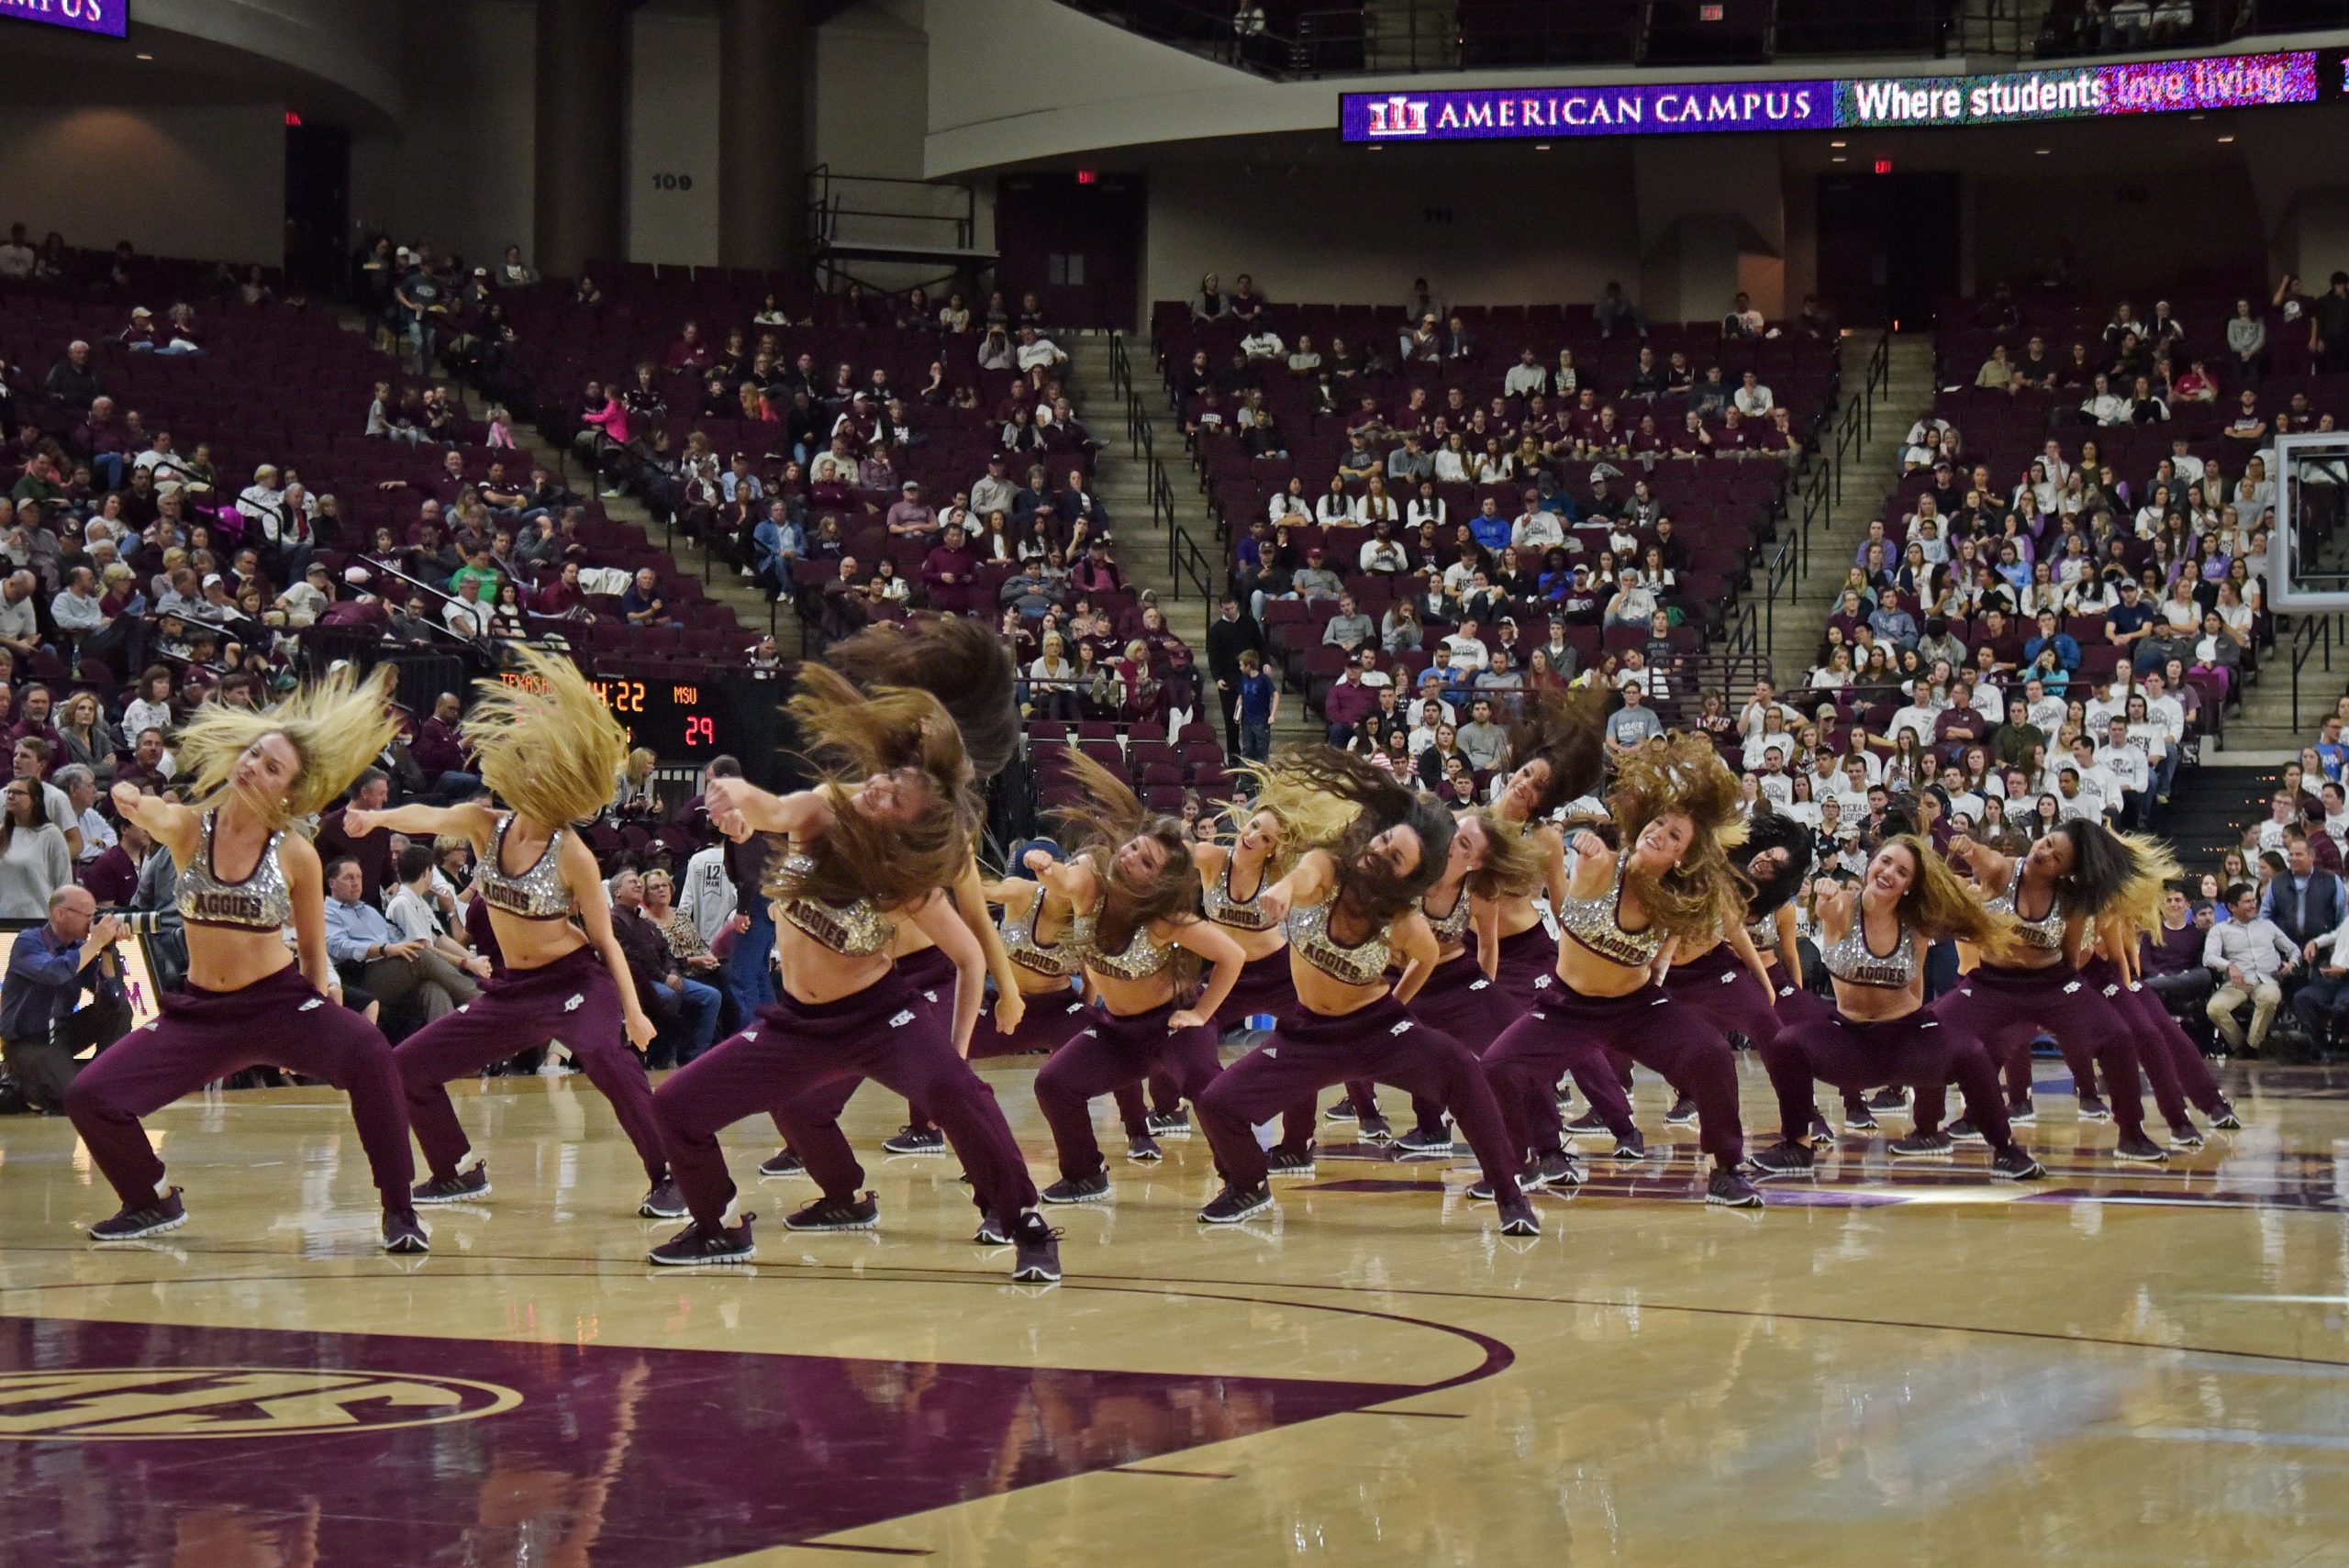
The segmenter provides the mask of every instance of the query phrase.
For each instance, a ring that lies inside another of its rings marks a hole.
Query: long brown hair
[[[1908,851],[1917,869],[1910,886],[1898,902],[1898,913],[1902,924],[1924,935],[1928,940],[1954,940],[1979,948],[1988,956],[2005,952],[2012,947],[2018,929],[2012,917],[1987,910],[1977,892],[1954,873],[1927,839],[1903,833],[1885,840],[1876,852],[1897,847]]]
[[[1626,856],[1632,852],[1642,830],[1658,817],[1675,813],[1687,817],[1692,828],[1690,845],[1677,864],[1659,876],[1636,868],[1627,870],[1623,883],[1647,914],[1652,926],[1688,945],[1709,941],[1730,924],[1742,921],[1748,884],[1731,864],[1727,851],[1745,841],[1746,828],[1739,814],[1739,785],[1706,736],[1679,734],[1636,748],[1619,762],[1618,782],[1608,801]]]
[[[781,856],[771,862],[763,888],[773,898],[804,897],[839,906],[866,898],[886,908],[911,908],[932,892],[951,885],[969,863],[975,823],[963,782],[967,762],[959,731],[939,699],[922,691],[882,687],[867,695],[831,668],[804,665],[789,708],[810,743],[807,758],[821,774],[814,786],[824,797],[834,820],[818,840],[801,848],[811,864],[793,873]],[[852,793],[870,774],[912,770],[920,776],[919,796],[908,819],[882,822],[867,818],[852,805]]]
[[[1052,814],[1071,857],[1084,860],[1100,881],[1102,891],[1094,944],[1100,952],[1123,952],[1137,932],[1159,923],[1180,925],[1196,918],[1199,879],[1180,819],[1150,812],[1123,780],[1072,746],[1066,755],[1081,793],[1078,802],[1056,808]],[[1136,838],[1150,839],[1165,851],[1160,871],[1147,879],[1131,877],[1119,865],[1118,850]],[[1197,993],[1199,966],[1197,956],[1183,949],[1176,954],[1174,972],[1176,995],[1187,998]]]
[[[1540,817],[1596,789],[1605,774],[1605,718],[1609,692],[1597,684],[1568,689],[1545,688],[1528,695],[1524,717],[1511,727],[1508,742],[1512,766],[1521,766],[1540,757],[1550,764],[1550,777],[1531,816]]]
[[[1000,773],[1018,751],[1021,722],[1016,701],[1016,673],[1010,653],[992,627],[978,619],[923,615],[903,623],[876,623],[830,647],[824,655],[828,664],[862,687],[907,687],[930,694],[940,702],[960,733],[971,767],[981,781]]]
[[[1546,853],[1529,823],[1510,823],[1487,806],[1464,814],[1481,824],[1486,844],[1482,865],[1467,873],[1465,884],[1470,895],[1491,902],[1531,894],[1542,885]]]

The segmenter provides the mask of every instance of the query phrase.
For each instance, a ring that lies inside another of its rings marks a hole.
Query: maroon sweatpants
[[[1519,1017],[1519,1010],[1498,980],[1486,978],[1471,950],[1438,965],[1408,1006],[1412,1016],[1427,1027],[1458,1040],[1475,1054],[1480,1055]],[[1431,1134],[1442,1131],[1445,1107],[1439,1102],[1415,1095],[1411,1105],[1419,1130]],[[1366,1081],[1348,1081],[1345,1090],[1362,1114],[1375,1114],[1377,1107],[1375,1086]]]
[[[1218,1030],[1212,1021],[1182,1030],[1170,1029],[1167,1019],[1178,1007],[1171,1002],[1140,1014],[1120,1017],[1097,1005],[1085,1007],[1085,1027],[1070,1037],[1038,1073],[1034,1087],[1038,1105],[1053,1132],[1063,1175],[1072,1181],[1093,1177],[1107,1167],[1093,1131],[1089,1101],[1121,1086],[1137,1085],[1154,1072],[1171,1078],[1181,1095],[1196,1102],[1222,1070],[1217,1050]]]
[[[2200,1053],[2155,996],[2121,981],[2117,965],[2099,956],[2081,966],[2081,977],[2096,986],[2135,1033],[2139,1060],[2152,1086],[2157,1109],[2175,1130],[2189,1127],[2188,1100],[2214,1116],[2224,1101]],[[2065,1046],[2065,1055],[2073,1069],[2076,1088],[2084,1093],[2095,1092],[2091,1061],[2074,1061],[2071,1047]]]
[[[1619,1141],[1637,1133],[1628,1098],[1607,1057],[1610,1046],[1662,1075],[1678,1092],[1695,1099],[1700,1119],[1700,1145],[1720,1166],[1732,1167],[1743,1157],[1734,1052],[1712,1021],[1697,1008],[1679,1004],[1653,983],[1619,997],[1586,997],[1559,983],[1545,991],[1542,1003],[1512,1024],[1484,1055],[1485,1069],[1518,1147],[1542,1155],[1562,1147],[1554,1090],[1560,1076],[1570,1071]]]
[[[931,1106],[969,1177],[980,1209],[1008,1227],[1036,1201],[1035,1187],[992,1090],[953,1050],[949,1029],[894,970],[864,990],[826,1005],[802,1002],[785,994],[746,1029],[673,1073],[654,1093],[653,1104],[670,1168],[697,1222],[718,1227],[735,1193],[716,1134],[732,1122],[763,1108],[772,1112],[825,1196],[852,1202],[864,1174],[835,1127],[828,1140],[809,1118],[805,1101],[868,1078]]]
[[[1664,991],[1676,1003],[1686,1003],[1705,1015],[1721,1032],[1741,1034],[1759,1049],[1783,1027],[1774,1005],[1776,998],[1765,989],[1728,943],[1723,941],[1687,964],[1674,964],[1662,984]]]
[[[1521,932],[1500,938],[1497,966],[1497,980],[1519,1015],[1530,1010],[1539,998],[1562,986],[1554,973],[1558,959],[1558,940],[1540,920]]]
[[[1264,1186],[1268,1164],[1252,1131],[1255,1124],[1281,1109],[1360,1073],[1447,1106],[1475,1151],[1499,1202],[1515,1201],[1520,1164],[1475,1056],[1459,1040],[1419,1022],[1390,993],[1349,1014],[1330,1018],[1296,1006],[1284,1015],[1264,1043],[1225,1070],[1194,1103],[1226,1182],[1240,1191]]]
[[[65,1094],[65,1107],[90,1154],[128,1208],[155,1204],[164,1170],[139,1121],[180,1096],[253,1065],[269,1064],[328,1083],[349,1094],[353,1120],[385,1208],[408,1209],[413,1169],[400,1078],[389,1042],[365,1018],[324,997],[290,962],[283,970],[234,992],[212,992],[195,986],[161,996],[161,1017],[103,1050],[75,1078]]]
[[[1965,1095],[1965,1112],[1995,1151],[2011,1143],[2011,1131],[1995,1068],[1983,1043],[1951,1028],[1926,1007],[1898,1019],[1861,1022],[1827,1008],[1787,1024],[1759,1048],[1779,1103],[1781,1139],[1798,1141],[1808,1136],[1814,1114],[1813,1083],[1827,1082],[1848,1093],[1898,1085],[1918,1090],[1915,1132],[1939,1131],[1941,1106],[1933,1105],[1929,1121],[1923,1089],[1929,1084],[1937,1092],[1954,1077]]]
[[[593,946],[586,946],[537,969],[510,970],[485,983],[479,996],[408,1038],[394,1052],[406,1095],[407,1115],[433,1178],[454,1176],[470,1146],[443,1085],[518,1052],[559,1040],[569,1048],[594,1085],[605,1095],[654,1184],[667,1173],[644,1061],[626,1039],[623,1006],[617,985]]]
[[[1264,1014],[1280,1017],[1297,1006],[1288,951],[1286,946],[1246,962],[1214,1021],[1219,1034],[1242,1029],[1248,1017]],[[1317,1129],[1318,1105],[1308,1096],[1282,1112],[1282,1135],[1279,1149],[1301,1156],[1311,1149]],[[1162,1116],[1178,1111],[1184,1097],[1172,1077],[1162,1072],[1153,1072],[1149,1078],[1150,1108]],[[1131,1088],[1120,1088],[1118,1103],[1130,1133],[1135,1129],[1129,1107]]]
[[[2132,1025],[2102,993],[2065,962],[2043,969],[2023,969],[1984,963],[1931,1006],[1935,1015],[1957,1032],[1979,1038],[2005,1073],[2008,1098],[2021,1104],[2031,1095],[2030,1042],[2044,1030],[2068,1051],[2080,1051],[2102,1069],[2115,1125],[2123,1137],[2142,1136],[2143,1116],[2139,1084],[2140,1059]],[[1938,1127],[1946,1104],[1943,1087],[1918,1088],[1911,1108],[1916,1127]]]

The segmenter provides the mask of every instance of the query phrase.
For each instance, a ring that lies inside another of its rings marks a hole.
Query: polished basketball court
[[[973,1213],[951,1157],[869,1162],[884,1220],[877,1235],[792,1236],[778,1222],[812,1187],[754,1178],[772,1129],[745,1122],[727,1140],[759,1229],[756,1264],[706,1273],[654,1271],[640,1254],[671,1227],[633,1218],[641,1173],[585,1080],[501,1079],[458,1100],[496,1188],[481,1208],[432,1210],[429,1259],[378,1254],[374,1199],[340,1097],[290,1090],[184,1101],[149,1122],[191,1207],[188,1227],[149,1244],[95,1250],[73,1229],[116,1207],[62,1119],[0,1127],[0,1563],[79,1568],[537,1563],[649,1568],[903,1558],[946,1563],[1876,1564],[2349,1564],[2349,1084],[2310,1068],[2227,1074],[2248,1127],[2160,1170],[2115,1170],[2110,1127],[2077,1128],[2066,1083],[2044,1080],[2032,1145],[2052,1180],[2015,1189],[1980,1176],[1981,1153],[1894,1171],[1878,1138],[1846,1138],[1815,1182],[1773,1183],[1763,1216],[1706,1208],[1693,1129],[1675,1130],[1670,1164],[1598,1169],[1578,1197],[1542,1196],[1542,1237],[1503,1242],[1464,1199],[1469,1166],[1392,1163],[1336,1128],[1314,1181],[1281,1184],[1276,1215],[1236,1230],[1201,1228],[1192,1211],[1213,1189],[1203,1140],[1171,1141],[1161,1167],[1113,1166],[1114,1204],[1061,1210],[1065,1284],[1012,1286],[1007,1254],[972,1247]],[[1024,1065],[989,1072],[1041,1179],[1052,1174]],[[874,1154],[902,1106],[869,1087],[850,1109],[850,1132]],[[1765,1121],[1767,1086],[1746,1062],[1746,1115]],[[1642,1078],[1642,1121],[1662,1133],[1662,1089]]]

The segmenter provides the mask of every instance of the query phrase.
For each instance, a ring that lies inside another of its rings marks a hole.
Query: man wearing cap
[[[937,513],[924,499],[922,485],[918,480],[907,479],[900,485],[900,498],[890,506],[885,517],[886,531],[894,538],[927,538],[938,531]]]
[[[1008,516],[1015,497],[1015,487],[1006,475],[1008,461],[1005,453],[996,452],[989,455],[985,475],[970,486],[970,504],[973,514],[983,521],[992,514],[1000,511]]]
[[[1317,546],[1308,550],[1306,566],[1296,573],[1292,580],[1292,595],[1310,602],[1324,599],[1335,601],[1341,597],[1343,591],[1341,578],[1326,564],[1323,550]]]
[[[2140,662],[2149,657],[2148,644],[2154,640],[2152,634],[2159,617],[2156,611],[2144,601],[2142,587],[2135,578],[2123,576],[2118,584],[2119,602],[2105,612],[2105,634],[2109,642],[2122,650],[2133,671],[2141,673],[2151,665]]]
[[[1538,556],[1551,548],[1564,545],[1564,532],[1556,515],[1542,507],[1540,491],[1529,486],[1522,495],[1522,511],[1512,526],[1509,542],[1520,551],[1521,560],[1525,551],[1531,550]]]

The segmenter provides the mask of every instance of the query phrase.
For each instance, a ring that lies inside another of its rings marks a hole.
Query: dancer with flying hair
[[[1704,737],[1682,735],[1639,748],[1622,757],[1608,806],[1625,849],[1618,852],[1587,829],[1575,836],[1553,987],[1486,1052],[1485,1066],[1518,1150],[1530,1153],[1536,1173],[1564,1157],[1553,1089],[1562,1073],[1572,1071],[1617,1141],[1618,1158],[1643,1158],[1646,1148],[1606,1052],[1609,1045],[1653,1070],[1698,1105],[1701,1148],[1714,1160],[1705,1201],[1730,1207],[1760,1207],[1762,1196],[1742,1172],[1742,1145],[1734,1052],[1710,1019],[1693,1007],[1666,1018],[1657,1013],[1674,1000],[1653,978],[1679,942],[1711,940],[1726,924],[1742,924],[1744,900],[1728,854],[1744,840],[1735,781]],[[1753,978],[1767,992],[1770,982],[1755,960]]]
[[[2240,1118],[2218,1086],[2199,1050],[2158,999],[2139,980],[2140,951],[2146,934],[2161,928],[2161,907],[2169,885],[2185,874],[2165,845],[2147,836],[2121,832],[2118,836],[2134,857],[2135,872],[2125,892],[2095,921],[2091,953],[2081,966],[2081,978],[2109,999],[2136,1033],[2136,1046],[2158,1108],[2169,1126],[2171,1147],[2191,1150],[2203,1146],[2205,1140],[2188,1106],[2201,1108],[2221,1130],[2240,1129]],[[1963,1119],[1949,1128],[1953,1137],[1965,1141],[1971,1129]],[[2079,1089],[2093,1093],[2093,1077],[2076,1081]],[[2085,1059],[2073,1064],[2076,1074],[2093,1064]]]
[[[650,1254],[658,1264],[740,1262],[755,1254],[750,1213],[725,1224],[735,1190],[715,1134],[734,1119],[772,1108],[822,1195],[786,1222],[800,1229],[868,1229],[878,1222],[874,1195],[856,1195],[862,1172],[834,1127],[823,1137],[835,1090],[871,1078],[930,1107],[970,1177],[983,1218],[974,1241],[1015,1248],[1014,1279],[1046,1282],[1060,1278],[1057,1238],[1034,1209],[1036,1191],[996,1097],[965,1060],[983,999],[985,963],[980,944],[945,892],[970,865],[976,822],[963,739],[941,702],[926,692],[884,687],[868,695],[829,667],[804,668],[790,709],[829,767],[811,787],[780,798],[738,779],[713,780],[707,797],[714,824],[737,841],[756,831],[785,840],[765,887],[777,905],[781,996],[749,1026],[673,1074],[653,1095],[671,1169],[694,1221]],[[955,966],[951,1017],[922,1006],[890,954],[898,925],[918,925]]]
[[[2078,974],[2099,918],[2126,902],[2140,875],[2139,851],[2102,825],[2074,817],[2034,840],[2024,856],[2013,860],[1965,837],[1952,838],[1948,856],[1954,866],[1963,860],[1992,911],[2013,917],[2018,937],[2002,953],[1981,952],[1978,963],[1932,1006],[1937,1016],[1955,1029],[1980,1038],[2006,1075],[2008,1120],[2021,1126],[2033,1120],[2031,1043],[2042,1031],[2054,1036],[2075,1072],[2083,1121],[2110,1116],[2120,1130],[2114,1155],[2126,1162],[2160,1162],[2167,1152],[2143,1135],[2136,1029],[2110,998]],[[1939,1126],[1945,1097],[1942,1084],[1918,1087],[1911,1108],[1918,1127]],[[2090,1102],[2095,1067],[2101,1067],[2110,1109]],[[1953,1140],[1945,1130],[1934,1132],[1945,1146]]]
[[[1527,716],[1511,728],[1508,743],[1515,767],[1492,807],[1498,823],[1520,827],[1539,851],[1540,875],[1534,885],[1505,888],[1500,895],[1498,979],[1521,1013],[1554,984],[1555,950],[1532,899],[1536,892],[1545,893],[1554,911],[1565,898],[1568,862],[1565,835],[1552,817],[1563,806],[1598,789],[1606,770],[1605,724],[1608,692],[1602,685],[1539,693],[1530,702]]]
[[[2003,952],[2016,935],[2010,917],[1984,907],[1922,838],[1899,834],[1880,846],[1856,888],[1823,882],[1817,895],[1823,960],[1834,984],[1835,1007],[1789,1022],[1758,1045],[1780,1104],[1781,1139],[1753,1157],[1754,1168],[1771,1176],[1809,1173],[1815,1155],[1803,1136],[1815,1118],[1812,1084],[1822,1080],[1850,1092],[1901,1084],[1919,1089],[1917,1119],[1910,1134],[1889,1146],[1895,1159],[1945,1154],[1950,1141],[1939,1128],[1941,1085],[1954,1077],[1966,1095],[1966,1109],[1992,1152],[1991,1173],[2004,1180],[2038,1180],[2045,1172],[2012,1138],[1991,1058],[1980,1040],[1940,1018],[1924,1002],[1924,953],[1932,941],[1960,940],[1990,953]]]
[[[118,1214],[87,1228],[99,1241],[126,1241],[179,1229],[187,1219],[180,1187],[158,1190],[165,1171],[139,1119],[206,1084],[262,1063],[326,1082],[346,1092],[383,1208],[382,1247],[409,1254],[429,1250],[409,1193],[413,1171],[401,1084],[390,1045],[371,1022],[340,1005],[341,986],[327,951],[322,871],[317,851],[294,826],[325,807],[381,753],[400,728],[388,704],[393,673],[385,666],[362,682],[347,665],[265,711],[206,702],[175,736],[181,775],[192,780],[191,805],[175,805],[121,783],[112,790],[117,809],[172,852],[189,957],[186,990],[161,997],[161,1018],[113,1043],[73,1080],[64,1103],[82,1141],[122,1203]]]
[[[1073,749],[1069,760],[1081,801],[1055,812],[1071,853],[1039,869],[1040,878],[1071,902],[1090,1002],[1084,1025],[1038,1073],[1034,1087],[1038,1104],[1053,1133],[1063,1178],[1043,1190],[1045,1204],[1097,1204],[1111,1196],[1108,1168],[1092,1129],[1090,1101],[1122,1087],[1138,1088],[1151,1073],[1163,1072],[1195,1104],[1221,1070],[1215,1018],[1244,967],[1243,950],[1227,931],[1194,914],[1197,874],[1181,822],[1147,812],[1124,781]],[[1212,966],[1202,984],[1200,965]]]
[[[1207,1225],[1237,1224],[1272,1207],[1265,1158],[1252,1132],[1257,1122],[1349,1077],[1368,1077],[1449,1106],[1485,1169],[1505,1235],[1538,1235],[1540,1220],[1520,1186],[1505,1127],[1474,1055],[1461,1042],[1420,1022],[1408,1008],[1436,967],[1441,950],[1416,902],[1443,877],[1453,855],[1475,864],[1481,851],[1433,797],[1414,792],[1367,762],[1324,745],[1291,751],[1259,771],[1258,804],[1303,835],[1333,797],[1354,807],[1338,839],[1306,849],[1290,873],[1260,895],[1259,906],[1285,925],[1295,1002],[1263,1045],[1223,1072],[1195,1102],[1226,1185],[1198,1214]],[[1399,958],[1404,972],[1390,984],[1387,968]]]
[[[518,1052],[559,1040],[611,1106],[644,1167],[649,1187],[637,1210],[644,1218],[679,1218],[686,1211],[668,1171],[641,1051],[655,1036],[613,930],[610,905],[594,853],[575,828],[609,805],[629,739],[594,687],[571,660],[523,647],[507,679],[481,681],[461,729],[484,783],[508,807],[503,813],[485,804],[346,811],[348,831],[362,835],[381,828],[421,838],[457,837],[473,844],[478,866],[477,898],[486,910],[503,967],[473,1001],[410,1036],[395,1051],[412,1125],[429,1173],[412,1195],[422,1206],[479,1201],[493,1191],[484,1160],[462,1165],[471,1146],[443,1085]]]

